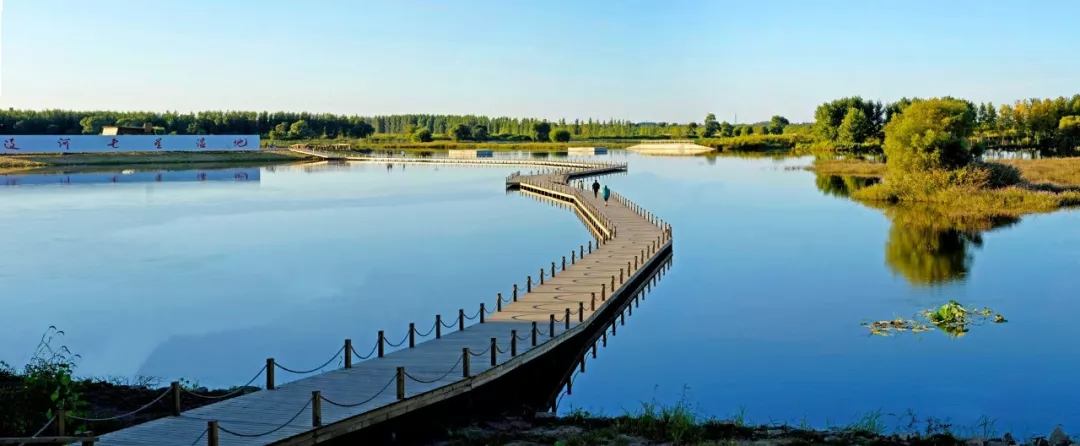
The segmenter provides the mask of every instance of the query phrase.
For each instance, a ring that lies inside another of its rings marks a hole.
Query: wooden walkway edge
[[[554,169],[535,175],[511,174],[506,180],[507,187],[570,205],[596,236],[589,244],[570,248],[556,261],[541,267],[505,293],[498,293],[494,305],[479,304],[479,308],[445,318],[437,314],[433,324],[410,324],[403,337],[379,332],[373,343],[345,342],[324,366],[309,370],[291,370],[270,359],[255,379],[264,378],[266,389],[204,406],[162,418],[101,436],[96,445],[252,445],[256,444],[313,445],[357,431],[468,392],[542,356],[598,323],[598,315],[630,289],[635,280],[659,269],[671,247],[671,226],[614,192],[607,203],[593,193],[567,184],[574,178],[627,170],[623,163],[509,159],[491,163],[498,165],[521,165]],[[275,373],[299,372],[311,375],[279,386],[275,381]],[[361,161],[384,162],[435,162],[404,158],[369,157]],[[175,385],[163,397],[177,400],[183,389]],[[343,359],[344,368],[323,372],[330,364]],[[464,164],[452,159],[440,159],[448,164]]]

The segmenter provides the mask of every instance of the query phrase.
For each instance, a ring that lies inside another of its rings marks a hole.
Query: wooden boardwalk
[[[508,186],[571,205],[597,238],[586,245],[571,247],[556,261],[537,269],[507,293],[501,293],[497,302],[447,317],[437,316],[434,323],[402,330],[406,335],[380,332],[376,341],[352,344],[348,339],[324,368],[344,357],[344,368],[321,373],[322,368],[309,371],[314,375],[281,385],[274,385],[275,374],[290,370],[269,360],[261,374],[268,388],[100,436],[97,445],[250,445],[261,444],[306,445],[320,443],[470,391],[540,356],[583,331],[611,299],[628,289],[632,279],[648,273],[662,262],[658,254],[670,247],[670,226],[615,193],[607,206],[591,192],[566,185],[571,178],[625,170],[625,164],[586,163],[533,164],[534,160],[514,160],[521,164],[564,169],[539,175],[513,174],[505,180]],[[377,162],[412,162],[412,159],[372,158]],[[161,398],[175,398],[183,390],[176,386]]]

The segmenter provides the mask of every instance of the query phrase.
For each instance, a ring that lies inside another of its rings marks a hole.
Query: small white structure
[[[467,149],[450,149],[448,152],[448,158],[489,158],[493,156],[493,150],[489,149],[475,149],[471,150]]]
[[[716,150],[710,147],[700,145],[689,141],[669,142],[644,141],[641,143],[627,148],[627,150],[639,153],[651,155],[674,155],[678,156],[695,155],[711,152]]]
[[[567,150],[569,154],[580,155],[602,155],[608,153],[608,149],[605,147],[569,147]]]

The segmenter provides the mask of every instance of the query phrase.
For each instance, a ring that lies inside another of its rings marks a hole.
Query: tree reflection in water
[[[882,210],[893,222],[885,248],[885,261],[892,271],[902,276],[913,285],[932,286],[962,281],[966,278],[973,261],[972,251],[982,247],[984,232],[1016,224],[1020,219],[1016,217],[999,215],[978,215],[955,217],[940,207],[932,204],[904,205],[866,202],[862,204]],[[816,185],[824,194],[848,198],[852,191],[877,183],[880,179],[829,175],[817,175]]]

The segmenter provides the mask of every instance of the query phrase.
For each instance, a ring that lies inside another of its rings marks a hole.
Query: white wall
[[[119,135],[115,136],[103,135],[0,135],[0,154],[53,153],[111,153],[165,151],[248,151],[259,150],[259,135]]]

